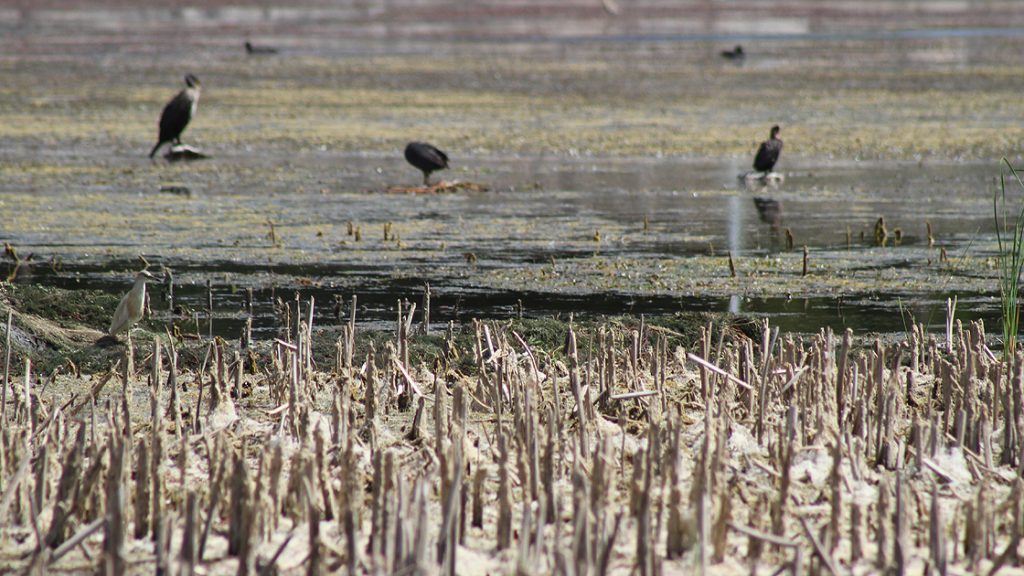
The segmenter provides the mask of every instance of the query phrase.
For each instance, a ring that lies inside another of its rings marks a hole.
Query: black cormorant
[[[741,60],[745,58],[745,54],[741,45],[736,45],[734,49],[730,51],[722,51],[721,56],[729,60]]]
[[[756,154],[753,165],[754,170],[758,172],[770,173],[778,160],[783,147],[783,141],[776,136],[781,129],[776,125],[771,128],[769,139],[761,143]]]
[[[199,79],[191,74],[184,76],[187,86],[168,102],[162,112],[159,124],[159,135],[157,143],[150,152],[149,157],[153,158],[162,145],[169,142],[180,144],[180,136],[187,126],[195,113],[199,99],[201,85]]]
[[[424,176],[424,185],[429,185],[429,177],[431,172],[448,168],[448,156],[441,150],[430,144],[422,142],[411,142],[406,147],[404,153],[405,159],[411,164],[423,172]]]
[[[278,50],[274,48],[270,47],[259,46],[255,46],[249,41],[245,41],[244,45],[246,50],[247,54],[252,55],[266,55],[277,54]]]

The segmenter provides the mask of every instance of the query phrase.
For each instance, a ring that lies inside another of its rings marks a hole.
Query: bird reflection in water
[[[761,221],[769,225],[773,235],[777,235],[781,228],[782,220],[782,207],[780,202],[774,199],[765,197],[754,197],[753,201]]]
[[[783,229],[783,212],[781,202],[772,197],[780,190],[780,181],[772,179],[746,179],[744,182],[746,190],[750,193],[760,221],[768,225],[770,233],[771,249],[779,249],[780,234]]]
[[[761,222],[768,224],[769,230],[769,235],[770,250],[774,251],[782,249],[781,231],[783,228],[782,222],[783,218],[782,204],[779,201],[769,197],[754,196],[753,201]],[[787,235],[787,246],[789,237]]]

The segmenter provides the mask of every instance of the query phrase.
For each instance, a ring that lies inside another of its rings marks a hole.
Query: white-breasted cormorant
[[[180,136],[187,126],[194,115],[199,101],[201,85],[199,79],[190,73],[185,76],[186,87],[167,103],[162,112],[159,124],[159,135],[157,143],[150,152],[149,157],[153,158],[162,145],[169,142],[180,145]]]
[[[758,172],[770,173],[778,160],[783,147],[783,141],[776,136],[781,129],[776,125],[771,128],[769,139],[761,143],[757,151],[753,164],[754,170]]]

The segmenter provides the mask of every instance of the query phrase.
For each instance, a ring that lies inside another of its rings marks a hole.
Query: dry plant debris
[[[387,193],[404,194],[432,194],[451,193],[463,191],[478,192],[484,192],[489,191],[489,188],[483,184],[467,181],[453,180],[455,181],[440,181],[434,184],[423,186],[404,187],[402,186],[393,186],[386,189]]]
[[[332,366],[315,366],[311,348],[313,300],[286,315],[280,337],[268,342],[210,340],[201,369],[179,373],[176,349],[167,338],[126,346],[124,355],[104,374],[39,377],[27,360],[5,380],[0,425],[0,566],[21,573],[190,574],[575,574],[769,573],[815,574],[1019,572],[1024,503],[1024,356],[1002,361],[987,348],[983,325],[949,322],[945,337],[934,337],[916,325],[900,343],[856,342],[850,332],[794,339],[764,324],[758,338],[707,329],[692,350],[670,349],[665,329],[600,327],[583,342],[569,323],[563,351],[535,350],[505,323],[476,322],[473,349],[460,352],[451,339],[431,365],[410,363],[409,345],[416,305],[399,306],[394,339],[358,358],[356,317],[347,318]],[[265,366],[253,367],[251,349],[259,346],[271,358]],[[58,377],[75,393],[53,393]]]

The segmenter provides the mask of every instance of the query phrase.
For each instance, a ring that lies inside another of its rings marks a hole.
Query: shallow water
[[[208,280],[215,290],[215,331],[237,334],[245,288],[254,289],[257,330],[274,323],[270,294],[290,300],[296,290],[315,296],[328,323],[335,296],[359,295],[363,320],[389,322],[397,299],[419,300],[424,282],[433,286],[435,322],[528,314],[665,314],[680,310],[732,311],[768,316],[788,330],[814,331],[822,326],[884,332],[904,330],[903,308],[933,327],[941,326],[945,299],[958,294],[962,318],[996,319],[991,196],[1000,155],[1020,156],[1019,73],[998,68],[1024,45],[1020,12],[995,4],[983,10],[925,3],[911,10],[896,1],[879,10],[823,10],[814,2],[761,3],[725,12],[701,3],[631,3],[615,18],[594,2],[475,5],[398,1],[298,10],[261,6],[217,6],[201,9],[89,4],[0,11],[0,27],[11,41],[0,46],[0,63],[9,79],[0,103],[2,239],[35,258],[17,279],[123,292],[140,256],[174,270],[180,304],[203,311]],[[207,92],[185,141],[200,144],[214,159],[183,166],[144,161],[156,116],[184,67],[201,73]],[[403,141],[427,136],[449,150],[453,169],[434,176],[484,183],[490,191],[432,195],[386,194],[387,187],[418,185],[420,176],[400,159]],[[754,148],[772,122],[783,123],[782,182],[764,186],[743,181]],[[278,56],[247,60],[239,49],[244,38],[283,49]],[[899,246],[872,247],[877,218],[903,237]],[[741,67],[719,61],[716,51],[743,42],[750,55]],[[798,274],[804,245],[811,251],[811,275]],[[738,260],[738,278],[723,273],[728,252]],[[171,186],[189,195],[160,192]]]
[[[681,262],[712,252],[730,251],[738,258],[768,258],[785,254],[785,230],[816,250],[818,258],[850,258],[862,270],[892,271],[927,251],[925,219],[950,254],[979,253],[990,234],[990,203],[976,191],[990,184],[987,166],[848,165],[789,171],[783,183],[752,189],[736,177],[737,165],[690,161],[519,159],[512,162],[477,159],[466,175],[474,181],[530,183],[481,193],[410,195],[373,192],[296,191],[286,184],[259,199],[262,213],[272,216],[281,247],[271,246],[267,227],[253,213],[254,191],[196,190],[191,197],[155,192],[92,191],[87,197],[89,206],[120,224],[100,234],[90,228],[80,235],[58,227],[62,212],[52,213],[53,202],[42,201],[31,219],[45,225],[14,243],[31,245],[36,253],[58,255],[60,264],[38,263],[22,271],[20,280],[121,291],[128,271],[139,264],[126,256],[136,249],[155,265],[166,265],[175,272],[177,302],[199,312],[205,333],[206,279],[214,284],[217,333],[235,335],[243,324],[244,289],[254,288],[256,331],[274,326],[272,297],[291,301],[296,291],[317,298],[323,322],[331,323],[335,297],[359,296],[360,320],[390,322],[398,298],[419,301],[424,283],[432,284],[434,322],[519,315],[542,315],[665,314],[683,310],[731,311],[767,316],[785,329],[810,332],[821,326],[885,332],[902,331],[909,320],[897,312],[902,305],[933,327],[941,327],[947,290],[904,289],[898,282],[836,293],[790,289],[765,296],[732,286],[711,287],[704,293],[681,290],[594,289],[584,284],[572,290],[519,285],[504,287],[482,277],[494,271],[549,268],[552,259],[570,275],[574,259],[617,258]],[[868,247],[877,215],[905,231],[902,245],[879,253]],[[959,293],[967,318],[983,317],[992,324],[997,316],[997,301],[983,292]],[[384,172],[372,171],[360,180],[370,189],[383,189],[392,178],[415,179],[398,161],[372,159]],[[200,225],[153,227],[149,212],[183,211]],[[364,170],[365,157],[330,164],[342,172]],[[391,222],[400,242],[382,240],[384,223]],[[348,221],[357,223],[363,237],[358,243],[346,233]],[[848,226],[854,239],[850,250],[845,246]],[[292,168],[299,173],[316,170],[301,164]]]

